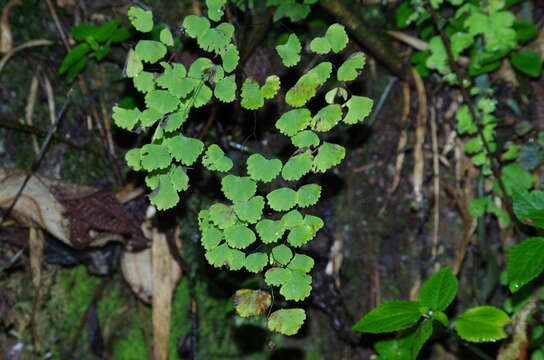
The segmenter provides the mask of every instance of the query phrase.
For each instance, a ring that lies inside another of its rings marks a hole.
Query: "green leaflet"
[[[442,311],[446,309],[453,300],[457,292],[458,283],[456,278],[450,269],[446,267],[438,271],[426,280],[420,289],[419,294],[419,299],[421,304],[435,311]]]
[[[217,203],[212,205],[209,209],[209,218],[213,223],[217,227],[224,230],[232,226],[237,223],[237,218],[234,211],[231,207],[221,203]]]
[[[143,65],[142,61],[135,51],[132,49],[130,49],[128,54],[127,57],[126,65],[125,69],[127,77],[133,78],[134,77],[138,75],[143,69]]]
[[[258,181],[262,181],[266,183],[272,181],[280,172],[282,168],[282,164],[280,160],[276,159],[265,159],[262,155],[258,154],[252,154],[247,161],[247,167],[248,175],[254,180]]]
[[[337,77],[338,81],[351,81],[355,79],[359,75],[359,71],[362,70],[366,62],[364,54],[360,52],[353,54],[339,67],[337,73]]]
[[[308,207],[316,204],[320,197],[321,191],[321,186],[314,184],[308,184],[299,188],[297,192],[298,198],[298,206],[302,208]]]
[[[151,11],[147,11],[140,8],[132,6],[128,11],[128,17],[132,24],[138,31],[143,32],[150,32],[153,28],[153,22],[152,15]]]
[[[155,63],[159,60],[163,58],[167,51],[166,46],[161,43],[157,41],[149,40],[140,40],[135,47],[135,51],[138,56],[142,61],[151,63]]]
[[[261,315],[265,310],[269,308],[272,302],[271,299],[271,295],[267,292],[259,290],[244,289],[240,289],[233,295],[232,300],[235,309],[238,315],[243,317],[256,316]],[[248,256],[245,261],[245,265],[247,269],[248,262],[254,263],[257,257],[254,256],[262,253],[256,253]]]
[[[297,192],[292,189],[284,187],[284,188],[277,189],[271,192],[267,196],[267,200],[269,205],[273,210],[278,211],[284,211],[289,210],[295,206],[296,206],[298,198]]]
[[[311,42],[310,46],[311,50],[319,54],[323,55],[328,53],[332,50],[334,53],[338,53],[344,49],[348,42],[348,38],[345,29],[342,25],[338,24],[333,24],[328,28],[326,33],[324,37],[320,37],[316,38]]]
[[[418,302],[410,301],[386,301],[381,304],[363,317],[358,323],[354,325],[352,329],[356,331],[372,333],[377,333],[390,332],[404,329],[409,327],[416,323],[421,316],[419,309],[420,305]]]
[[[292,335],[296,334],[303,324],[306,317],[305,311],[302,309],[281,309],[283,310],[278,310],[272,313],[268,319],[268,328],[273,331],[286,335]]]
[[[313,156],[309,150],[294,156],[289,159],[284,166],[282,170],[282,176],[285,180],[289,181],[298,180],[307,173],[311,171],[313,163]]]
[[[292,136],[304,129],[310,124],[311,120],[311,112],[307,109],[303,108],[301,109],[294,109],[284,113],[276,122],[276,128],[283,134],[288,136]]]
[[[242,101],[241,99],[241,104],[245,109],[255,110],[261,108],[264,104],[264,97],[261,91],[259,84],[254,80],[248,77],[244,82],[242,86],[241,95]]]
[[[459,336],[464,339],[473,342],[484,342],[500,340],[507,336],[502,328],[512,320],[500,309],[490,306],[479,306],[468,310],[459,317],[455,322],[456,330]]]
[[[254,253],[247,256],[246,258],[245,265],[244,265],[248,271],[255,273],[262,271],[267,264],[268,262],[268,258],[267,254],[258,252],[259,253]]]
[[[191,166],[197,159],[203,150],[204,147],[204,143],[198,139],[186,137],[182,135],[176,135],[165,139],[164,142],[171,154],[176,160],[180,161],[187,166]]]
[[[169,92],[165,90],[153,90],[146,94],[145,99],[146,106],[160,114],[165,114],[174,111],[178,107],[179,103],[178,99],[173,95]]]
[[[235,203],[244,202],[248,200],[255,194],[257,187],[255,182],[248,177],[240,177],[232,175],[228,175],[223,178],[221,182],[222,186],[222,190],[227,198]]]
[[[136,126],[139,120],[141,113],[138,109],[125,109],[114,105],[112,117],[116,125],[122,128],[130,131]]]
[[[291,67],[297,65],[300,60],[300,52],[302,48],[300,42],[299,38],[294,34],[290,34],[286,43],[285,44],[276,46],[276,49],[282,60],[283,64],[287,67]]]
[[[208,9],[208,16],[211,20],[215,21],[219,21],[221,19],[223,15],[223,11],[222,9],[225,4],[226,0],[206,0],[206,5]]]
[[[239,219],[246,222],[251,223],[255,223],[261,219],[265,203],[263,196],[256,196],[246,201],[237,203],[234,205],[234,209]]]
[[[272,243],[280,239],[283,235],[285,231],[285,227],[280,221],[276,221],[268,219],[261,219],[256,225],[256,230],[263,243],[267,244]]]
[[[276,75],[271,75],[266,78],[265,83],[261,89],[262,94],[265,99],[270,99],[274,98],[280,88],[280,80],[278,76]]]
[[[316,95],[317,88],[325,83],[330,76],[332,69],[332,64],[329,62],[323,62],[312,69],[300,78],[297,82],[286,94],[285,100],[290,106],[297,107],[304,106],[308,101]]]
[[[244,249],[255,241],[256,237],[253,231],[245,225],[238,224],[227,228],[224,233],[226,242],[230,247],[238,249]]]
[[[515,292],[519,290],[523,286],[538,276],[544,269],[544,246],[544,238],[540,237],[532,237],[526,239],[522,242],[510,250],[508,254],[507,273],[507,277],[510,291]]]
[[[229,171],[233,165],[232,160],[225,156],[224,152],[215,144],[211,144],[213,145],[209,146],[202,160],[203,165],[209,169],[209,170],[213,170],[223,172]]]
[[[314,159],[313,170],[317,172],[325,172],[330,168],[340,163],[343,159],[345,155],[345,148],[339,145],[326,142],[322,142],[324,143],[318,148],[318,152]]]
[[[315,131],[320,132],[326,132],[332,129],[341,120],[343,115],[342,111],[342,107],[338,104],[331,104],[324,107],[316,114],[312,120],[311,124],[311,128]]]
[[[348,124],[355,124],[359,122],[364,120],[370,113],[372,109],[373,104],[373,100],[367,97],[358,96],[354,95],[343,105],[348,107],[348,111],[343,121]]]
[[[239,54],[238,50],[236,46],[232,44],[230,44],[222,54],[221,52],[221,58],[223,63],[223,67],[226,73],[227,72],[231,72],[237,67],[239,59]]]
[[[282,265],[287,265],[290,261],[293,256],[293,254],[290,248],[282,244],[277,246],[272,249],[272,254],[274,261],[275,261]]]
[[[299,148],[309,147],[313,147],[318,146],[320,142],[319,137],[312,131],[308,130],[304,130],[291,137],[291,141],[293,145]]]
[[[220,80],[216,85],[214,90],[214,94],[216,98],[223,102],[230,102],[234,101],[236,93],[236,87],[235,76],[231,75]]]

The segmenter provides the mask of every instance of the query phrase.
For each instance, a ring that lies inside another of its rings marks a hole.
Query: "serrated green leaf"
[[[529,192],[524,189],[513,187],[512,189],[513,209],[515,214],[521,222],[539,228],[544,228],[544,191],[536,190]]]
[[[297,210],[292,210],[283,215],[280,221],[284,228],[289,229],[294,227],[295,226],[303,223],[304,219],[301,213]]]
[[[184,169],[180,166],[176,166],[175,164],[172,164],[170,170],[167,175],[170,179],[175,190],[179,192],[187,190],[189,186],[189,178],[186,173]]]
[[[225,4],[226,0],[206,0],[206,5],[208,9],[208,16],[211,20],[216,21],[216,22],[220,20],[223,15],[223,11],[222,9]]]
[[[263,243],[267,244],[272,243],[276,241],[282,237],[285,231],[285,227],[283,225],[280,221],[275,221],[268,219],[261,219],[256,225],[256,230]]]
[[[234,204],[234,209],[239,219],[252,224],[255,223],[261,219],[264,206],[265,202],[263,196],[255,196],[247,201]]]
[[[350,81],[354,80],[359,75],[359,71],[363,69],[366,61],[363,53],[359,52],[358,53],[352,54],[339,68],[337,72],[337,81]]]
[[[272,249],[272,253],[273,259],[277,262],[282,265],[287,265],[293,256],[293,254],[290,248],[282,244],[277,246]]]
[[[184,18],[183,26],[186,30],[189,37],[193,38],[197,38],[201,36],[205,33],[210,29],[210,24],[209,20],[205,17],[193,15],[189,15]]]
[[[141,113],[137,108],[131,109],[125,109],[114,105],[113,110],[112,117],[116,125],[119,127],[130,131],[135,127],[139,120]]]
[[[230,248],[226,244],[222,244],[211,250],[206,252],[205,257],[209,264],[215,267],[220,267],[226,264],[228,258],[230,254]]]
[[[342,161],[345,156],[345,148],[339,145],[326,142],[322,142],[324,143],[318,148],[318,153],[314,159],[313,170],[316,172],[325,172],[330,168],[337,165]]]
[[[315,234],[311,226],[305,223],[297,225],[290,229],[289,236],[288,234],[287,240],[289,244],[295,247],[299,247],[307,243],[314,238]]]
[[[177,192],[174,188],[171,182],[164,177],[163,176],[160,180],[159,186],[153,190],[153,191],[149,196],[150,202],[159,210],[163,210],[171,208],[176,205],[179,201],[179,197]]]
[[[302,19],[306,18],[310,11],[310,6],[304,3],[302,4],[296,2],[292,0],[283,0],[273,4],[278,6],[274,12],[273,22],[275,22],[285,17],[289,18],[290,22],[295,22]],[[268,1],[267,3],[270,7],[271,3],[272,2]]]
[[[312,287],[311,286],[312,279],[309,275],[296,271],[292,271],[291,275],[287,281],[280,287],[280,293],[286,300],[301,301],[305,299],[310,295]]]
[[[131,22],[135,29],[141,32],[149,32],[153,29],[153,25],[152,12],[142,9],[138,7],[133,6],[129,8],[129,9],[127,14]]]
[[[438,271],[425,281],[419,291],[419,297],[420,303],[434,311],[442,311],[446,309],[453,300],[457,292],[458,282],[455,276],[450,269],[446,267]]]
[[[224,237],[223,232],[215,227],[208,227],[203,230],[202,229],[201,243],[205,250],[209,251],[214,249],[220,244]]]
[[[304,221],[305,224],[309,226],[314,234],[318,232],[324,225],[324,223],[322,219],[316,216],[310,215],[306,215]]]
[[[494,341],[506,338],[507,335],[502,328],[511,321],[507,314],[497,308],[490,306],[479,306],[468,310],[456,320],[455,325],[458,335],[463,339],[473,342],[483,342]]]
[[[141,159],[141,164],[143,168],[148,171],[165,168],[170,164],[172,160],[171,156],[166,147],[156,144],[147,144],[142,147],[140,151]]]
[[[331,50],[331,46],[329,42],[326,37],[318,37],[314,39],[313,39],[310,44],[310,49],[314,52],[321,55],[328,54]]]
[[[202,160],[203,165],[210,170],[224,172],[228,171],[232,168],[233,164],[231,159],[227,157],[218,145],[212,143],[208,148]]]
[[[257,252],[249,255],[246,257],[245,266],[248,271],[255,273],[261,272],[267,264],[268,262],[268,257],[266,253]]]
[[[154,89],[155,87],[154,76],[151,72],[142,71],[137,76],[133,78],[134,85],[137,90],[143,93],[147,93]]]
[[[298,198],[298,207],[305,208],[316,204],[320,197],[321,193],[321,186],[314,184],[308,184],[299,188],[297,192]]]
[[[233,225],[237,223],[237,218],[233,209],[229,206],[219,203],[217,203],[212,205],[209,209],[209,219],[218,227],[223,230],[233,226]]]
[[[193,164],[202,152],[204,147],[204,143],[198,139],[194,138],[186,137],[182,135],[176,135],[166,139],[164,143],[172,155],[177,161],[181,161],[184,165],[189,166]]]
[[[178,111],[169,115],[161,125],[161,126],[165,132],[171,132],[177,130],[186,121],[188,116],[188,111],[184,110]]]
[[[310,150],[307,151],[292,157],[287,161],[283,167],[282,172],[282,178],[288,181],[298,180],[307,173],[311,171],[313,162],[313,157]]]
[[[275,267],[266,271],[265,276],[265,283],[272,286],[280,286],[286,283],[292,275],[292,271],[287,269]]]
[[[281,309],[283,310],[278,310],[272,313],[268,319],[268,329],[285,335],[293,335],[297,333],[306,319],[306,315],[304,309]]]
[[[364,120],[370,113],[372,109],[373,105],[373,100],[369,98],[360,96],[353,95],[344,105],[348,107],[348,111],[343,121],[348,124],[355,124],[359,122]]]
[[[141,162],[141,149],[139,148],[135,148],[130,150],[125,154],[125,160],[127,163],[133,170],[138,171],[142,169]]]
[[[153,125],[158,120],[163,117],[163,113],[159,112],[153,108],[148,108],[143,111],[140,116],[140,123],[142,127],[149,127]]]
[[[140,40],[135,47],[135,51],[138,56],[142,61],[150,63],[155,63],[166,55],[167,49],[163,44],[157,41],[149,40]]]
[[[223,178],[221,182],[222,186],[222,190],[227,198],[235,203],[244,202],[248,200],[255,194],[257,187],[255,182],[248,177],[240,177],[229,174]]]
[[[214,90],[214,94],[216,98],[223,102],[230,102],[234,101],[236,93],[236,86],[235,75],[230,76],[226,77],[219,81],[216,85]]]
[[[316,95],[317,88],[325,83],[330,76],[332,69],[332,64],[329,62],[322,62],[302,76],[292,88],[286,93],[285,100],[291,107],[299,107],[303,106],[312,98]]]
[[[419,310],[420,306],[419,302],[411,301],[386,301],[362,317],[351,329],[355,331],[371,333],[380,333],[396,331],[408,328],[417,322],[421,316],[421,314]]]
[[[256,239],[254,232],[245,225],[238,224],[227,228],[224,233],[225,238],[228,245],[233,248],[239,249],[243,249],[253,243]]]
[[[276,178],[281,171],[282,165],[281,161],[277,159],[265,159],[262,155],[258,154],[252,154],[247,160],[247,170],[250,177],[254,180],[258,181],[269,182]]]
[[[511,249],[508,254],[508,261],[506,270],[509,287],[511,292],[516,292],[523,286],[538,276],[544,269],[544,238],[540,237],[530,237],[525,240]]]
[[[215,28],[211,28],[197,38],[197,42],[200,48],[205,51],[214,52],[217,54],[223,53],[226,49],[231,40],[234,33],[234,26],[229,23],[221,23]]]
[[[294,256],[288,265],[287,268],[293,271],[297,271],[299,272],[306,273],[310,272],[314,265],[314,260],[310,257],[306,255],[302,254],[295,254]]]
[[[348,38],[345,29],[342,25],[338,24],[333,24],[328,28],[324,37],[320,37],[316,38],[311,42],[310,46],[311,50],[321,55],[329,53],[331,50],[335,53],[338,53],[344,49],[348,42]]]
[[[132,78],[138,75],[143,69],[143,64],[140,58],[137,54],[133,49],[130,49],[128,53],[126,63],[126,67],[125,69],[127,77]]]
[[[267,196],[268,203],[271,208],[276,211],[285,211],[289,210],[297,204],[297,192],[292,189],[283,187],[283,188],[277,189],[269,193]]]
[[[319,138],[313,131],[309,130],[304,130],[291,137],[291,141],[293,145],[299,148],[309,147],[313,147],[318,146],[320,142]]]
[[[311,124],[311,128],[315,131],[322,132],[326,132],[332,129],[336,124],[342,120],[342,107],[338,104],[332,104],[324,107],[316,114],[312,120]]]
[[[194,61],[189,68],[188,77],[198,80],[208,80],[214,66],[213,62],[209,58],[201,57]]]
[[[267,292],[261,290],[241,289],[236,291],[232,298],[232,301],[237,314],[242,317],[256,316],[260,315],[271,306],[271,295]],[[253,254],[246,257],[246,268],[247,266],[248,260]]]
[[[65,73],[68,69],[82,59],[85,55],[89,53],[91,49],[87,43],[81,43],[76,46],[65,56],[61,65],[58,72],[61,74]]]
[[[145,99],[146,106],[151,109],[152,109],[161,114],[165,114],[174,111],[179,106],[179,101],[176,97],[165,90],[153,90],[146,94]]]
[[[247,109],[254,110],[261,108],[264,104],[264,98],[259,85],[256,81],[251,78],[246,78],[242,86],[241,95],[241,106]]]
[[[300,131],[305,129],[310,123],[312,119],[311,114],[309,110],[305,108],[295,109],[285,112],[277,121],[275,125],[278,130],[283,134],[288,136],[292,136],[296,134]]]
[[[164,27],[160,32],[159,38],[162,43],[167,46],[174,46],[174,40],[171,32],[169,28],[168,27]]]
[[[271,75],[266,78],[265,83],[261,89],[262,94],[265,99],[270,99],[274,98],[280,88],[280,80],[278,76],[276,75]]]
[[[229,44],[225,51],[221,53],[221,57],[223,65],[224,71],[227,72],[231,72],[235,70],[238,65],[239,59],[239,52],[236,46],[232,44]]]
[[[302,47],[298,38],[295,34],[290,34],[286,43],[285,44],[276,46],[277,51],[282,60],[283,64],[287,67],[291,67],[296,65],[300,60],[300,52]]]

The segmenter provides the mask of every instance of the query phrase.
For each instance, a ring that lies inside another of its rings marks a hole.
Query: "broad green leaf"
[[[321,193],[321,186],[314,184],[308,184],[299,188],[297,192],[298,198],[298,207],[305,208],[316,204],[320,197]]]
[[[267,244],[272,243],[276,241],[282,237],[285,231],[285,228],[281,222],[268,219],[261,219],[256,225],[256,230],[263,243]]]
[[[313,131],[309,130],[304,130],[291,137],[291,141],[293,145],[299,148],[309,147],[313,147],[318,146],[320,142],[319,138]]]
[[[339,145],[326,142],[322,142],[324,143],[318,148],[318,154],[315,156],[314,161],[313,170],[316,172],[325,172],[330,168],[337,165],[342,161],[345,156],[345,148]]]
[[[297,155],[290,158],[283,167],[282,172],[282,178],[288,181],[298,180],[307,173],[311,171],[313,162],[313,156],[309,150]]]
[[[196,89],[193,98],[194,101],[193,104],[194,107],[197,108],[201,107],[209,103],[212,97],[212,91],[208,86],[201,83]]]
[[[153,190],[153,191],[149,196],[150,202],[159,210],[163,210],[168,209],[174,206],[178,203],[179,199],[178,193],[174,188],[172,183],[165,178],[161,178],[160,181],[159,186]]]
[[[312,279],[309,275],[301,273],[302,272],[287,270],[291,271],[291,275],[287,281],[280,287],[280,294],[283,295],[286,300],[301,301],[305,299],[310,295],[312,287],[311,286]]]
[[[289,244],[295,247],[299,247],[307,243],[314,238],[316,233],[310,225],[306,223],[302,223],[291,228],[289,234],[287,238]]]
[[[297,333],[302,326],[306,317],[305,310],[296,308],[298,309],[286,309],[278,310],[272,313],[268,319],[268,329],[285,335],[293,335]]]
[[[221,58],[223,63],[223,67],[225,72],[231,72],[237,68],[239,60],[239,52],[236,46],[232,44],[230,44],[225,51],[221,53]]]
[[[140,151],[141,159],[141,164],[143,168],[148,171],[165,168],[172,162],[172,158],[167,148],[161,145],[155,144],[147,144],[142,147]]]
[[[355,124],[359,122],[364,120],[370,113],[372,109],[373,105],[373,100],[367,97],[357,96],[353,95],[344,105],[348,107],[348,111],[343,121],[348,124]]]
[[[314,234],[318,232],[324,225],[324,223],[322,219],[316,216],[310,215],[306,215],[304,221],[304,223],[308,225],[311,229]]]
[[[271,299],[271,295],[267,292],[261,290],[241,289],[236,291],[232,298],[232,301],[237,314],[242,317],[257,316],[262,314],[265,310],[269,308],[272,302]],[[246,258],[246,268],[248,260],[253,254]]]
[[[74,65],[83,58],[86,54],[90,52],[91,48],[87,43],[81,43],[76,46],[65,56],[61,65],[58,72],[61,74],[65,73],[70,67]]]
[[[235,203],[244,202],[248,200],[255,194],[257,187],[255,182],[248,177],[240,177],[229,174],[223,178],[221,182],[222,186],[222,190],[227,198]]]
[[[544,238],[540,237],[532,237],[525,240],[510,250],[508,254],[507,273],[507,277],[510,291],[515,292],[519,290],[523,286],[538,276],[544,269]]]
[[[202,80],[206,81],[209,79],[210,75],[213,71],[214,65],[210,59],[204,57],[200,57],[194,61],[189,68],[188,75],[191,79]]]
[[[232,168],[233,164],[231,159],[227,157],[218,145],[212,143],[208,148],[202,160],[203,165],[210,170],[224,172],[228,171]]]
[[[277,121],[275,125],[278,130],[283,134],[287,136],[292,136],[296,134],[300,131],[305,129],[309,125],[311,121],[311,114],[309,110],[305,108],[295,109],[285,112]]]
[[[516,37],[518,41],[526,41],[530,40],[534,38],[539,34],[539,30],[531,21],[521,20],[515,20],[514,26],[516,33]]]
[[[138,171],[142,169],[141,162],[141,149],[139,148],[135,148],[130,150],[125,154],[125,160],[127,163],[133,170]]]
[[[539,55],[539,54],[533,51],[528,50],[526,51],[522,51],[512,54],[511,63],[514,68],[534,78],[538,78],[542,71],[542,60]]]
[[[411,351],[411,355],[412,359],[416,359],[421,349],[427,340],[432,336],[433,330],[433,320],[427,319],[419,323],[415,331],[410,349]]]
[[[280,88],[280,80],[278,76],[276,75],[271,75],[266,78],[265,83],[261,89],[262,94],[265,99],[270,99],[274,98]]]
[[[351,81],[355,79],[359,75],[359,71],[363,69],[366,60],[364,54],[359,52],[350,56],[339,68],[337,72],[337,81]]]
[[[128,17],[135,29],[141,32],[149,32],[153,29],[153,25],[152,12],[150,11],[144,10],[138,7],[133,6],[128,9]]]
[[[86,41],[87,38],[90,37],[96,38],[96,35],[98,31],[98,26],[97,26],[93,24],[86,23],[85,23],[78,25],[74,26],[70,29],[70,33],[74,39],[81,42]]]
[[[156,121],[163,117],[164,114],[158,111],[153,108],[147,108],[141,113],[140,118],[140,122],[142,127],[149,127],[155,124]]]
[[[267,264],[268,262],[268,256],[266,253],[256,252],[258,253],[253,253],[247,256],[245,262],[245,266],[247,270],[254,273],[258,273],[262,271]]]
[[[535,181],[535,176],[525,169],[524,169],[516,162],[504,166],[501,170],[502,174],[502,180],[508,194],[511,195],[513,189],[517,189],[521,191],[521,189],[530,189],[533,185]],[[497,193],[501,193],[502,191],[495,180],[494,187],[494,191]]]
[[[251,78],[246,78],[242,86],[241,95],[241,106],[247,109],[254,110],[261,108],[264,104],[264,98],[259,85],[256,81]]]
[[[462,32],[457,32],[451,36],[451,48],[453,55],[454,59],[457,60],[462,52],[467,49],[472,45],[474,41],[474,37],[472,35]]]
[[[151,63],[155,63],[166,55],[167,49],[163,44],[157,41],[149,40],[140,40],[135,47],[135,51],[138,56],[142,61]]]
[[[453,300],[457,292],[458,282],[455,276],[450,269],[446,267],[438,271],[425,281],[419,291],[419,297],[420,303],[434,311],[442,311],[446,309]]]
[[[283,268],[274,267],[267,270],[265,274],[265,283],[269,285],[276,286],[280,286],[286,283],[292,275],[293,271]]]
[[[307,273],[310,272],[314,265],[314,260],[310,257],[306,255],[302,254],[295,254],[295,255],[290,262],[287,267],[289,269],[293,271],[298,271],[303,273]]]
[[[126,65],[126,69],[125,69],[127,77],[132,78],[138,75],[143,69],[143,65],[142,61],[135,51],[132,49],[130,49],[127,56]]]
[[[276,46],[276,49],[282,60],[283,64],[287,67],[291,67],[297,65],[300,60],[300,52],[302,47],[298,38],[295,34],[290,34],[286,43],[285,44]]]
[[[125,109],[114,105],[112,117],[116,125],[119,127],[130,131],[135,127],[139,120],[141,113],[137,108],[131,109]]]
[[[174,40],[171,32],[169,28],[167,27],[166,27],[162,29],[159,36],[162,43],[167,46],[174,46]]]
[[[165,119],[161,125],[164,131],[169,132],[171,132],[177,130],[187,119],[188,113],[185,109],[171,114]]]
[[[324,107],[316,114],[312,120],[311,125],[312,130],[319,132],[326,132],[332,129],[336,124],[342,120],[342,107],[338,104],[331,104]]]
[[[166,139],[164,142],[167,147],[172,155],[177,161],[181,161],[185,166],[191,166],[202,152],[205,144],[201,141],[195,138],[186,137],[182,135],[177,135]]]
[[[77,76],[83,71],[86,66],[88,62],[88,58],[86,57],[81,57],[74,65],[69,68],[67,73],[66,75],[66,79],[67,83],[72,83]]]
[[[229,248],[226,244],[221,244],[216,248],[210,251],[206,252],[205,256],[209,264],[215,267],[220,267],[224,265],[228,265],[231,270],[238,270],[242,268],[245,261],[245,257],[244,253],[238,250],[233,249]]]
[[[227,48],[231,40],[234,33],[234,26],[229,23],[220,23],[216,28],[211,28],[197,38],[197,42],[200,48],[205,51],[214,52],[217,54],[223,53]]]
[[[277,246],[272,249],[272,253],[273,259],[277,262],[282,265],[287,265],[293,256],[293,254],[290,248],[282,244]]]
[[[355,331],[371,333],[381,333],[397,331],[408,328],[417,322],[421,316],[421,314],[419,310],[420,306],[419,302],[411,301],[386,301],[362,317],[351,329]]]
[[[280,221],[283,226],[287,229],[290,229],[297,225],[302,224],[304,220],[303,215],[297,210],[291,210],[283,215]]]
[[[131,38],[134,35],[128,29],[124,28],[117,28],[113,33],[109,40],[110,43],[118,43],[123,42]]]
[[[282,165],[281,161],[277,159],[265,159],[262,155],[258,154],[252,154],[247,160],[247,171],[249,176],[254,180],[258,181],[269,182],[276,178],[281,171]]]
[[[507,314],[497,308],[490,306],[479,306],[468,310],[456,320],[455,324],[457,333],[462,339],[473,342],[485,342],[494,341],[506,338],[507,335],[502,328],[511,321]]]
[[[206,227],[202,232],[201,239],[201,243],[205,250],[209,251],[215,248],[220,244],[224,237],[223,232],[215,227]]]
[[[230,227],[226,229],[224,233],[226,242],[230,247],[238,249],[244,249],[255,241],[256,237],[253,231],[244,225],[239,224]]]
[[[292,88],[286,93],[285,100],[291,107],[299,107],[303,106],[312,98],[316,95],[317,88],[325,83],[330,76],[332,69],[332,64],[329,62],[322,62],[302,76]]]
[[[269,193],[267,196],[268,203],[271,208],[276,211],[285,211],[289,210],[295,206],[296,206],[298,198],[296,191],[292,189],[283,187],[283,188],[277,189]]]
[[[136,89],[141,92],[143,93],[147,93],[154,89],[155,87],[154,75],[150,72],[142,71],[140,74],[133,78],[133,82]]]
[[[255,223],[261,219],[264,206],[264,198],[261,196],[255,196],[247,201],[234,204],[234,209],[239,219],[246,222],[251,223]]]
[[[513,187],[512,189],[513,209],[515,214],[521,222],[539,228],[544,228],[544,191],[536,190],[529,192],[524,189]]]
[[[347,34],[343,25],[337,23],[330,26],[329,27],[325,35],[331,46],[331,48],[334,53],[338,53],[344,49],[348,43],[348,38]]]
[[[164,114],[175,111],[179,104],[179,100],[173,95],[169,92],[165,90],[153,90],[146,94],[145,98],[145,102],[147,107],[156,111],[159,113]]]
[[[223,14],[223,10],[222,9],[225,4],[226,0],[206,0],[206,5],[208,9],[208,13],[207,14],[210,19],[217,22],[218,21],[222,18]]]
[[[219,203],[217,203],[212,205],[209,209],[209,219],[218,227],[223,230],[233,226],[237,222],[237,218],[235,214],[233,209],[229,206]]]
[[[193,15],[189,15],[184,18],[183,26],[186,30],[189,37],[193,38],[197,38],[201,36],[207,32],[210,28],[210,24],[209,20],[205,17]]]
[[[236,93],[236,88],[235,75],[230,76],[226,77],[219,81],[216,85],[214,90],[214,94],[216,98],[223,102],[230,102],[234,101]]]

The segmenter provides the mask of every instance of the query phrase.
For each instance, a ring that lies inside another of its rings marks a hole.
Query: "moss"
[[[140,360],[149,358],[141,322],[137,316],[136,319],[133,323],[132,329],[129,331],[128,336],[124,339],[116,342],[111,360]]]

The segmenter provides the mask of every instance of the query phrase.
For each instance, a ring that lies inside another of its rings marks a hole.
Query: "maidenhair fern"
[[[343,87],[336,87],[325,93],[326,105],[314,114],[305,106],[329,80],[353,81],[366,62],[363,53],[354,53],[335,71],[331,62],[321,62],[301,76],[285,94],[285,102],[293,108],[277,118],[275,126],[298,149],[289,159],[269,159],[258,153],[247,157],[245,174],[230,174],[233,162],[216,143],[206,146],[201,140],[183,135],[181,128],[189,117],[191,109],[209,104],[214,98],[221,102],[239,101],[243,109],[254,110],[262,108],[268,100],[276,97],[281,87],[280,78],[271,74],[263,84],[252,78],[236,81],[239,52],[233,41],[234,27],[226,22],[221,22],[225,0],[207,0],[208,16],[187,15],[182,23],[184,31],[209,56],[196,59],[187,70],[182,64],[162,61],[174,40],[168,28],[161,30],[160,41],[141,40],[128,53],[126,75],[132,78],[135,88],[145,96],[145,110],[113,107],[113,119],[119,127],[129,130],[139,127],[152,132],[152,142],[127,152],[126,161],[133,170],[147,172],[146,183],[151,190],[150,201],[159,210],[171,208],[179,202],[179,194],[189,187],[189,179],[183,166],[192,166],[199,159],[208,170],[224,173],[220,187],[226,199],[199,212],[198,221],[206,260],[213,266],[258,273],[265,271],[264,280],[267,285],[279,287],[279,292],[286,300],[301,301],[310,296],[312,279],[309,274],[315,264],[312,258],[299,252],[299,248],[307,244],[325,224],[319,217],[299,211],[317,203],[321,194],[321,186],[317,184],[293,184],[307,174],[324,172],[340,163],[345,156],[345,147],[321,140],[320,134],[331,130],[340,123],[353,124],[363,121],[372,108],[372,99],[349,94]],[[240,316],[260,315],[271,305],[269,292],[243,289],[238,291],[234,298],[235,307]],[[342,24],[331,25],[324,35],[311,41],[310,49],[317,54],[340,53],[347,45],[348,37]],[[289,335],[296,333],[306,317],[304,310],[293,308],[275,311],[268,318],[268,329]],[[312,1],[269,1],[268,5],[277,6],[275,16],[296,19],[306,16]],[[302,46],[297,34],[290,34],[285,44],[277,46],[276,51],[287,68],[300,62]],[[128,13],[133,26],[140,32],[150,32],[153,28],[152,13],[133,6]],[[265,194],[260,185],[282,177],[284,185]],[[163,70],[161,74],[146,71],[144,65],[159,63]]]

